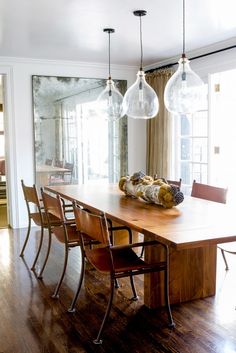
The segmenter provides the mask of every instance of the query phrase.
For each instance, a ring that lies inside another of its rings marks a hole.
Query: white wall
[[[32,184],[34,181],[34,145],[32,99],[32,84],[31,79],[32,75],[66,76],[69,77],[82,77],[107,78],[107,65],[53,61],[10,58],[0,57],[0,74],[5,74],[5,103],[7,151],[7,175],[9,196],[10,225],[14,228],[23,227],[27,226],[27,216],[20,183],[23,178],[26,184]],[[133,120],[128,119],[128,156],[129,174],[140,169],[145,171],[146,147],[146,125],[144,121]],[[128,81],[128,86],[134,82],[136,75],[137,68],[124,66],[112,66],[112,75],[114,79],[124,79]]]

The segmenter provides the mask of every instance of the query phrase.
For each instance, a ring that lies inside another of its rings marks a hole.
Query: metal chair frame
[[[23,180],[21,180],[22,189],[23,191],[24,197],[26,204],[28,216],[28,226],[26,235],[23,246],[20,253],[20,256],[23,257],[26,246],[28,242],[31,230],[31,223],[32,219],[35,223],[35,224],[41,227],[41,232],[39,244],[38,249],[31,268],[33,271],[35,268],[35,266],[39,256],[42,246],[44,234],[44,228],[48,229],[48,224],[44,210],[43,206],[40,202],[35,184],[32,185],[34,186],[27,186],[25,185]],[[32,207],[37,208],[32,211]]]
[[[56,236],[60,242],[64,243],[65,253],[64,258],[64,262],[62,272],[56,287],[52,296],[54,298],[59,298],[59,291],[63,281],[66,271],[68,261],[69,249],[77,246],[81,246],[81,242],[77,232],[74,219],[67,219],[65,215],[66,211],[65,209],[65,205],[62,198],[58,194],[55,198],[49,194],[45,192],[41,189],[42,198],[47,219],[49,235],[48,238],[48,246],[45,258],[40,272],[38,276],[39,279],[42,279],[44,270],[48,260],[51,248],[52,238],[52,233]],[[57,223],[51,222],[52,216],[57,219]],[[81,264],[82,268],[84,266],[83,261],[84,263],[83,253],[82,255]]]
[[[160,243],[157,241],[153,241],[116,246],[112,245],[110,241],[109,231],[106,218],[104,213],[96,214],[82,210],[80,206],[74,202],[74,210],[76,223],[81,239],[82,247],[84,254],[96,269],[100,272],[110,276],[110,294],[105,314],[103,320],[96,338],[93,342],[96,344],[102,344],[102,340],[101,338],[103,331],[111,310],[114,293],[115,281],[120,278],[129,277],[133,294],[132,300],[137,300],[138,298],[133,280],[133,276],[153,272],[164,272],[164,293],[168,318],[169,322],[169,327],[175,327],[173,320],[169,300],[169,253],[168,246]],[[159,245],[164,251],[164,260],[157,263],[148,263],[142,260],[132,249],[139,247],[153,246],[154,245]],[[103,247],[96,249],[86,249],[83,242],[83,233],[89,234],[91,238],[98,240]],[[81,282],[80,282],[72,302],[69,312],[73,312],[81,287]],[[125,268],[123,262],[126,255],[127,264]],[[99,263],[103,260],[103,264]]]

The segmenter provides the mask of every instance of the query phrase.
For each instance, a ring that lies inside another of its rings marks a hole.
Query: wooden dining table
[[[95,211],[103,211],[113,221],[126,226],[143,235],[146,241],[155,239],[169,246],[169,290],[171,303],[179,303],[214,295],[216,288],[216,266],[217,244],[236,240],[236,220],[234,208],[227,205],[187,196],[181,204],[170,209],[166,209],[158,205],[148,203],[142,200],[127,196],[119,190],[118,186],[109,184],[97,185],[62,185],[45,187],[48,191],[58,194],[68,200],[75,200],[85,207]],[[144,303],[151,308],[159,307],[164,304],[162,274],[156,273],[146,274],[144,280]],[[148,251],[145,250],[145,257],[147,261],[160,260],[162,255],[156,246],[150,246]]]
[[[62,174],[70,171],[69,169],[55,166],[49,165],[45,165],[37,165],[36,168],[36,184],[40,186],[44,186],[49,184],[49,179],[51,175],[58,174]]]

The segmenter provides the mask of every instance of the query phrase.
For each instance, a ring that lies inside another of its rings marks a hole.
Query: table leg
[[[214,295],[216,286],[216,245],[212,245],[210,246],[176,251],[174,248],[170,248],[169,293],[171,304],[184,302],[199,298],[202,298]],[[145,275],[144,283],[144,302],[148,307],[153,308],[164,305],[163,284],[163,273],[153,273]],[[147,260],[160,260],[161,256],[159,251],[155,251],[155,247],[147,247],[145,255]]]

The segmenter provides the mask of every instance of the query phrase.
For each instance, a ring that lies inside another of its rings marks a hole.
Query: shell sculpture
[[[150,176],[145,175],[143,172],[135,172],[132,176],[128,176],[122,177],[119,182],[119,187],[126,195],[131,196],[136,198],[140,198],[150,203],[154,203],[162,206],[166,208],[171,208],[179,204],[184,200],[184,196],[179,187],[174,185],[169,184],[163,179],[154,179]]]

